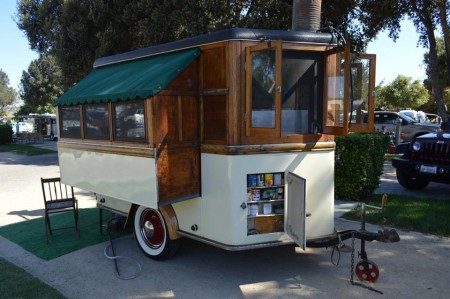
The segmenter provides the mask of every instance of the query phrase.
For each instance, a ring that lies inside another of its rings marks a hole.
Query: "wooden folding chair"
[[[55,230],[71,228],[75,228],[77,233],[77,238],[79,239],[78,207],[77,199],[75,197],[73,187],[66,185],[61,182],[59,177],[55,178],[41,178],[41,182],[44,201],[45,207],[45,224],[46,240],[46,244],[48,244],[48,234],[53,235],[52,230]],[[50,215],[56,213],[69,212],[73,211],[75,226],[68,227],[54,228],[52,229],[50,221]]]

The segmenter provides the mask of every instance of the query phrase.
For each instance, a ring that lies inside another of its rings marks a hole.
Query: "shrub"
[[[8,124],[0,124],[0,145],[3,144],[8,144],[12,142],[12,139],[13,131],[10,125]]]
[[[384,156],[389,145],[390,140],[387,135],[379,134],[351,134],[345,137],[335,137],[336,145],[335,182],[335,194],[336,198],[348,200],[359,200],[366,199],[378,187],[383,169],[384,160]]]

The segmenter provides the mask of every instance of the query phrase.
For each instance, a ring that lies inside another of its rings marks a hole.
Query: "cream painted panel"
[[[202,193],[201,204],[202,212],[198,230],[195,234],[229,245],[239,245],[289,239],[287,235],[283,233],[266,234],[247,236],[247,211],[240,207],[242,203],[246,201],[247,179],[246,175],[253,173],[280,172],[293,172],[307,179],[306,188],[307,211],[313,215],[307,219],[306,235],[308,239],[333,233],[334,227],[334,151],[315,152],[285,153],[253,155],[224,155],[202,154]],[[177,215],[184,212],[177,209]]]
[[[179,229],[186,232],[197,235],[202,235],[204,228],[202,224],[202,218],[201,220],[202,210],[202,198],[195,198],[179,202],[172,205],[174,209],[178,221]],[[193,225],[197,225],[198,229],[196,230],[192,229]]]
[[[77,150],[73,149],[59,148],[58,152],[61,177],[64,182],[78,188],[122,200],[153,208],[157,208],[157,197],[156,168],[154,159],[150,158],[122,155]]]
[[[321,237],[333,233],[334,227],[334,150],[327,152],[311,152],[303,159],[296,159],[286,170],[294,173],[306,179],[306,213],[311,213],[311,216],[306,218],[306,233],[307,239],[311,239]]]

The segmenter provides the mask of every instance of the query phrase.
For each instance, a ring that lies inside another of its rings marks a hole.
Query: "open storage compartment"
[[[266,173],[247,174],[247,235],[272,233],[273,232],[284,232],[284,208],[285,196],[284,173],[278,172],[270,172]]]

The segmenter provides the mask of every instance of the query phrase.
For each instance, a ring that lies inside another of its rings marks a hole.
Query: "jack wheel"
[[[359,262],[358,262],[355,268],[355,273],[359,280],[363,281],[372,282],[376,282],[379,276],[379,269],[377,265],[373,262],[367,260],[363,260]]]

